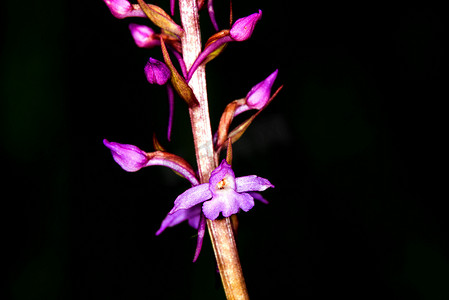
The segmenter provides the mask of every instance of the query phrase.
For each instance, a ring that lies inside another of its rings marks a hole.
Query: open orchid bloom
[[[119,19],[121,19],[129,17],[141,17],[146,18],[146,16],[138,4],[130,4],[129,1],[125,0],[104,0],[105,4],[107,5],[111,12],[113,16]]]
[[[229,164],[224,159],[221,164],[211,173],[210,182],[194,186],[183,193],[175,201],[175,205],[162,222],[160,227],[156,234],[157,235],[163,232],[166,228],[174,226],[186,220],[187,220],[190,226],[198,229],[197,245],[193,261],[197,259],[201,250],[206,226],[205,217],[212,220],[216,219],[221,213],[225,218],[235,214],[241,209],[244,211],[250,210],[254,205],[254,199],[258,200],[265,204],[269,203],[260,194],[253,191],[263,191],[270,187],[274,187],[268,180],[254,175],[235,178],[234,172]]]
[[[202,210],[207,219],[215,220],[221,213],[225,218],[235,214],[240,210],[249,211],[254,205],[254,198],[247,192],[263,191],[270,187],[274,187],[268,180],[254,175],[235,178],[234,172],[229,164],[224,159],[221,164],[211,174],[209,182],[192,187],[177,197],[174,207],[169,213],[172,214],[184,209],[188,209],[202,203]]]

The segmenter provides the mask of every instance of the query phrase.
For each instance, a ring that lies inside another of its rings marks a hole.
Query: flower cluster
[[[229,147],[241,137],[257,115],[266,107],[277,94],[282,86],[275,93],[270,92],[279,71],[277,69],[265,79],[252,87],[245,97],[229,103],[223,112],[217,131],[214,136],[214,152],[217,167],[211,174],[208,183],[200,183],[197,173],[185,159],[165,151],[154,138],[155,152],[146,152],[133,145],[110,142],[106,139],[102,142],[111,151],[113,158],[125,171],[134,172],[148,166],[159,165],[168,167],[189,181],[193,186],[177,197],[172,208],[163,221],[156,235],[162,233],[165,229],[185,221],[198,230],[198,241],[194,261],[198,256],[205,230],[206,219],[214,220],[220,217],[229,217],[242,210],[246,212],[254,207],[254,199],[264,203],[269,203],[258,193],[274,186],[268,180],[255,175],[236,177],[231,167],[229,157],[218,164],[222,148]],[[171,140],[171,130],[173,121],[174,97],[175,90],[190,108],[199,104],[188,83],[198,67],[207,63],[222,53],[228,43],[246,41],[251,37],[256,25],[263,15],[261,11],[236,20],[229,29],[220,30],[216,21],[212,1],[207,1],[207,7],[212,24],[217,32],[208,39],[203,50],[188,71],[182,56],[182,37],[185,31],[163,9],[155,5],[145,3],[144,0],[138,0],[138,4],[131,4],[126,0],[103,0],[116,18],[140,17],[148,19],[160,29],[160,33],[145,25],[131,23],[128,27],[137,46],[143,48],[160,47],[165,62],[150,57],[143,70],[149,83],[166,86],[169,100],[169,117],[167,133],[167,139]],[[248,110],[257,110],[254,114],[244,122],[230,130],[234,117]],[[171,14],[173,17],[175,1],[171,0]],[[170,56],[175,57],[178,64],[178,69],[174,65]]]

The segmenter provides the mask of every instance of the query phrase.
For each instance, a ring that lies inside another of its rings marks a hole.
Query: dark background
[[[250,40],[230,45],[222,55],[207,66],[208,86],[212,123],[215,130],[221,113],[228,102],[245,96],[249,89],[278,68],[280,72],[274,88],[284,83],[284,89],[234,146],[234,170],[237,176],[255,174],[269,179],[277,188],[263,192],[270,205],[257,204],[252,211],[240,215],[239,249],[251,299],[327,299],[339,296],[349,299],[449,299],[449,288],[445,156],[443,141],[447,139],[444,104],[447,100],[445,75],[446,54],[442,45],[447,36],[442,8],[424,4],[403,6],[302,4],[290,1],[233,1],[235,19],[263,9],[263,16]],[[197,233],[185,223],[167,230],[158,238],[154,234],[177,195],[189,187],[188,183],[159,166],[127,174],[112,159],[101,139],[136,145],[151,152],[153,131],[167,149],[195,164],[186,105],[177,99],[172,143],[164,139],[168,110],[164,87],[148,85],[142,70],[149,56],[161,59],[159,49],[137,49],[127,27],[130,22],[147,22],[143,20],[116,20],[102,1],[90,1],[2,2],[0,11],[1,27],[1,126],[0,153],[2,160],[2,235],[6,277],[1,299],[225,299],[215,269],[211,246],[207,239],[198,262],[192,263]],[[215,1],[218,23],[225,28],[228,21],[228,2]],[[206,14],[201,15],[205,41],[212,31]],[[168,10],[168,0],[158,4]]]

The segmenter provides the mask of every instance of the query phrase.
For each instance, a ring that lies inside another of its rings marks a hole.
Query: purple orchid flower
[[[197,244],[193,261],[196,261],[200,253],[204,237],[206,225],[206,221],[204,217],[215,220],[221,212],[224,217],[228,217],[236,213],[241,209],[248,212],[254,205],[254,199],[266,204],[269,202],[259,194],[253,191],[262,191],[270,187],[274,187],[267,179],[261,178],[254,175],[235,178],[234,172],[229,164],[224,159],[221,164],[212,172],[209,183],[194,186],[179,196],[175,201],[175,206],[164,219],[156,235],[161,234],[166,228],[174,226],[182,222],[187,220],[190,226],[198,230]]]
[[[209,183],[200,184],[189,189],[177,197],[174,207],[169,214],[173,214],[183,209],[189,209],[203,202],[202,210],[206,218],[214,220],[218,217],[221,212],[224,218],[235,214],[241,209],[248,212],[254,205],[254,198],[247,192],[263,191],[270,187],[274,187],[268,180],[254,175],[235,178],[234,172],[229,164],[224,159],[218,168],[212,171]]]
[[[146,18],[146,16],[138,4],[130,4],[129,1],[125,0],[104,0],[105,4],[107,5],[111,12],[113,16],[119,19],[121,19],[129,17],[141,17]]]

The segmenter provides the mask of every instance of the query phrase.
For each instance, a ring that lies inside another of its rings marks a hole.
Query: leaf
[[[230,126],[234,117],[235,111],[238,107],[246,103],[244,98],[241,99],[235,100],[227,105],[222,115],[221,116],[217,132],[217,138],[215,148],[218,149],[223,145],[228,138],[228,134]]]
[[[160,40],[164,59],[171,72],[171,81],[175,89],[181,98],[185,100],[189,107],[194,107],[200,104],[199,103],[194,94],[193,91],[182,76],[178,73],[171,60],[162,37]]]
[[[155,5],[145,3],[144,0],[138,0],[139,5],[150,20],[157,26],[165,30],[172,32],[180,37],[184,35],[184,30],[172,20],[170,16],[161,8]]]

